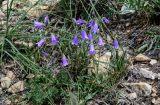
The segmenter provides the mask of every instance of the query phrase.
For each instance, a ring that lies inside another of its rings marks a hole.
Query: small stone
[[[152,101],[153,105],[155,102],[155,98],[153,98]]]
[[[94,73],[103,74],[105,75],[107,72],[107,68],[110,66],[108,64],[110,63],[111,53],[112,52],[106,52],[104,55],[99,57],[99,55],[97,54],[95,55],[95,59],[100,62],[99,63],[98,65],[94,64],[94,62],[91,62],[91,65],[90,63],[89,67],[94,69],[90,70]]]
[[[112,38],[108,35],[107,36],[107,42],[109,43],[113,43],[113,42]]]
[[[30,48],[34,46],[35,45],[31,42],[28,43],[23,41],[18,40],[13,42],[15,43],[13,44],[20,46],[25,45],[23,46],[29,47],[30,47]]]
[[[160,80],[160,73],[158,73],[157,76],[158,80]]]
[[[16,83],[11,86],[8,90],[8,92],[10,92],[14,94],[15,93],[20,92],[24,90],[24,82],[22,81],[20,81]]]
[[[146,78],[154,80],[156,78],[156,74],[151,71],[149,71],[149,68],[140,68],[139,74]]]
[[[135,61],[142,62],[148,62],[152,60],[148,57],[142,54],[138,54],[134,59]]]
[[[0,88],[0,95],[3,93],[2,88]]]
[[[5,100],[5,105],[11,105],[11,101],[8,99]]]
[[[155,99],[154,97],[152,100],[153,105],[154,104],[155,105],[160,105],[160,98]]]
[[[15,74],[11,71],[8,71],[6,75],[8,77],[12,80],[15,78]]]
[[[98,105],[95,101],[91,100],[87,102],[86,105]]]
[[[155,88],[154,86],[152,89],[153,94],[154,93],[158,93],[157,92]]]
[[[158,95],[156,93],[152,93],[151,95],[152,97],[156,97]]]
[[[132,100],[137,98],[137,94],[135,92],[133,93],[128,94],[128,98],[131,100]]]
[[[127,30],[126,31],[127,34],[131,33],[131,30],[129,29]]]
[[[0,12],[0,20],[2,21],[4,19],[5,15],[1,10]],[[1,22],[0,21],[0,23],[1,23]]]
[[[17,99],[15,99],[14,102],[17,103],[20,101]]]
[[[35,75],[33,74],[29,74],[25,77],[28,79],[31,79],[35,77]]]
[[[1,87],[4,88],[9,88],[9,87],[11,84],[11,79],[8,77],[4,77],[2,78],[1,79]]]
[[[131,25],[131,24],[132,23],[128,22],[124,25],[127,27]]]
[[[157,60],[153,59],[151,59],[150,64],[153,65],[157,63]]]
[[[135,91],[136,91],[137,94],[145,96],[150,96],[150,95],[152,91],[152,86],[147,83],[143,82],[138,82],[140,83],[124,83],[124,85],[129,86]]]
[[[7,10],[7,5],[8,1],[6,0],[2,2],[2,10],[5,11]]]

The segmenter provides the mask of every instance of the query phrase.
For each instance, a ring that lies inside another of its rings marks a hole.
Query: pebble
[[[9,88],[9,87],[11,84],[11,79],[8,77],[4,77],[2,78],[1,79],[1,87],[4,88]]]
[[[157,60],[153,59],[151,59],[150,64],[153,65],[157,63]]]
[[[91,71],[94,73],[102,74],[106,74],[107,72],[107,70],[105,69],[109,68],[109,64],[108,66],[109,62],[110,64],[111,52],[106,52],[104,55],[99,57],[99,55],[97,54],[95,55],[95,59],[99,61],[100,61],[98,66],[95,66],[94,62],[90,62],[92,63],[88,66],[91,68],[95,68],[90,70]],[[98,71],[97,72],[97,70],[98,70]]]
[[[152,100],[153,105],[154,104],[155,105],[160,105],[160,98],[155,99],[154,97]]]
[[[151,95],[152,97],[156,97],[158,95],[156,93],[152,93]]]
[[[158,73],[157,76],[158,80],[160,80],[160,73]]]
[[[138,54],[134,59],[135,61],[142,62],[147,62],[152,60],[148,57],[142,54]]]
[[[128,27],[132,24],[129,22],[128,22],[124,25],[127,27]]]
[[[157,91],[155,87],[153,87],[152,90],[153,93],[157,93]]]
[[[15,78],[15,74],[11,71],[8,71],[6,75],[8,77],[12,80]]]
[[[18,81],[18,82],[12,85],[8,90],[8,92],[13,93],[13,94],[19,92],[23,91],[24,89],[24,82],[22,81]]]
[[[154,80],[156,77],[157,79],[157,74],[149,70],[149,68],[139,68],[135,67],[137,68],[133,67],[129,67],[128,70],[130,70],[130,71],[134,77],[138,78],[142,78],[141,77]]]
[[[150,96],[152,91],[152,86],[147,83],[143,82],[138,82],[140,83],[124,83],[124,85],[129,86],[138,94],[142,96],[142,95],[145,96]]]
[[[95,101],[91,100],[87,102],[86,105],[98,105]]]
[[[29,74],[25,77],[28,79],[31,79],[35,77],[35,75],[33,74]]]
[[[128,98],[131,100],[138,98],[137,97],[137,93],[133,92],[135,93],[132,93],[128,94]]]
[[[0,88],[0,95],[3,93],[2,88]]]
[[[144,77],[150,79],[154,80],[156,78],[156,74],[151,71],[149,71],[149,68],[140,68],[139,74]]]
[[[113,43],[113,42],[112,38],[108,35],[107,36],[107,42],[109,43]]]
[[[5,100],[5,105],[11,105],[11,101],[8,99]]]
[[[2,10],[5,11],[7,10],[7,5],[8,1],[6,0],[4,0],[2,3]]]

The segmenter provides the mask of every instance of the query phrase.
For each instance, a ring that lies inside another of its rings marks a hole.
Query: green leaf
[[[71,105],[78,105],[77,97],[75,96],[76,95],[71,92],[69,93]]]

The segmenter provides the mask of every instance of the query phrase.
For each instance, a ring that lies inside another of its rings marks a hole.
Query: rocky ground
[[[160,89],[159,91],[160,85],[160,63],[159,61],[155,59],[151,59],[141,54],[139,54],[134,58],[134,62],[136,62],[131,66],[129,66],[127,75],[121,80],[119,85],[118,88],[121,94],[120,93],[120,97],[118,101],[119,105],[160,105]]]
[[[128,68],[128,70],[125,76],[119,81],[117,86],[114,89],[115,92],[120,94],[117,98],[118,105],[160,105],[160,63],[159,59],[153,59],[146,56],[142,54],[138,54],[137,56],[132,58],[132,63]],[[0,74],[0,83],[1,81],[0,90],[0,105],[16,105],[18,104],[23,105],[27,105],[26,103],[22,101],[25,95],[25,82],[26,78],[31,78],[35,75],[28,75],[27,77],[23,78],[23,76],[20,72],[20,68],[17,66],[15,62],[11,61],[7,63],[6,64]],[[114,105],[110,99],[106,99],[106,101],[92,101],[86,105]]]

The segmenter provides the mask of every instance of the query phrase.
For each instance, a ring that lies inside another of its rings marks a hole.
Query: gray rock
[[[0,88],[0,95],[3,93],[2,88]]]
[[[153,59],[151,59],[150,64],[153,65],[157,63],[157,60]]]
[[[156,78],[156,74],[151,71],[149,71],[149,68],[140,68],[139,74],[144,77],[150,79],[154,80]]]
[[[124,83],[124,85],[131,87],[132,90],[135,91],[138,95],[143,96],[150,96],[152,92],[152,86],[147,83],[143,82],[138,82],[140,83]]]
[[[4,88],[9,88],[9,87],[11,84],[11,79],[8,77],[4,77],[2,78],[1,79],[1,87]]]
[[[153,98],[152,101],[153,104],[156,105],[160,105],[160,98],[158,97],[157,99]]]
[[[131,68],[133,69],[129,69],[132,75],[136,77],[136,78],[140,78],[141,77],[154,80],[157,76],[157,74],[152,72],[152,71],[149,70],[149,68]]]
[[[127,95],[130,100],[136,99],[137,97],[137,93],[133,92],[135,93],[131,93]]]
[[[134,59],[135,61],[142,62],[147,62],[152,60],[148,57],[142,54],[138,54]]]
[[[6,77],[9,77],[12,81],[15,77],[15,74],[11,71],[7,71]]]
[[[158,73],[157,76],[158,80],[160,80],[160,73]]]
[[[13,93],[13,94],[24,90],[24,82],[22,81],[18,81],[18,82],[12,85],[8,90],[8,92]]]
[[[8,99],[6,99],[5,102],[6,105],[11,105],[12,102]]]

